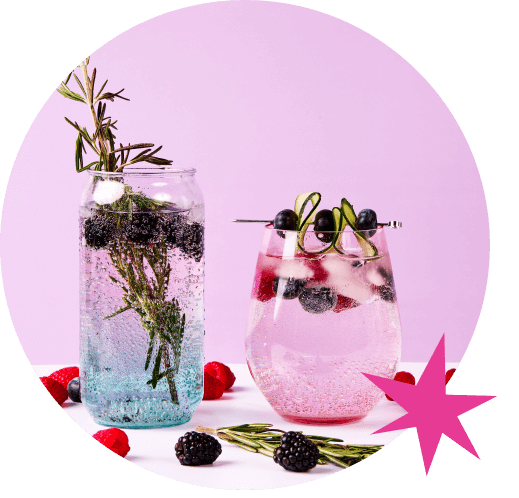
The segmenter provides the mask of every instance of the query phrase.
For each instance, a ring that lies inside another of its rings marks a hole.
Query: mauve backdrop
[[[307,9],[268,2],[221,2],[175,11],[142,24],[120,35],[91,56],[91,68],[98,68],[98,84],[109,78],[108,90],[124,89],[131,102],[108,103],[108,115],[119,120],[117,138],[125,143],[149,141],[165,145],[160,156],[174,159],[174,165],[197,167],[197,178],[206,199],[206,359],[244,363],[244,334],[251,284],[262,232],[260,225],[232,225],[231,218],[271,219],[277,211],[291,206],[298,193],[319,190],[323,195],[323,207],[333,207],[344,195],[358,210],[368,207],[376,210],[380,221],[401,220],[405,228],[387,233],[402,319],[404,361],[427,361],[442,333],[446,333],[447,361],[460,361],[474,330],[484,296],[488,268],[489,232],[484,194],[474,159],[457,123],[435,91],[405,60],[370,35],[340,20]],[[15,162],[6,195],[2,221],[1,254],[5,292],[14,324],[31,364],[78,363],[78,202],[88,175],[74,173],[75,132],[63,119],[63,115],[91,128],[91,119],[85,106],[53,93],[32,125]],[[78,54],[78,64],[86,54]]]

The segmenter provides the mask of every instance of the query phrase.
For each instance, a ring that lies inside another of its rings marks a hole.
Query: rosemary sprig
[[[156,165],[168,165],[173,164],[171,160],[160,158],[155,155],[161,150],[162,145],[152,151],[154,144],[150,143],[138,144],[115,148],[115,135],[112,130],[117,130],[115,123],[110,116],[106,116],[106,100],[113,102],[117,98],[129,101],[129,99],[121,95],[124,89],[114,92],[103,91],[108,81],[107,79],[94,96],[95,81],[97,72],[95,67],[90,76],[87,69],[89,57],[78,66],[82,71],[83,83],[73,70],[56,90],[66,98],[86,104],[89,108],[94,124],[94,132],[91,136],[86,128],[81,126],[65,117],[66,121],[79,132],[76,142],[75,155],[76,172],[81,172],[93,167],[96,171],[122,172],[126,166],[141,162],[145,162]],[[86,142],[99,158],[84,167],[83,154],[86,150],[82,141]],[[81,93],[75,92],[68,87],[72,75]],[[147,149],[131,159],[129,157],[130,151],[134,149]]]
[[[281,438],[285,431],[272,428],[272,424],[255,423],[214,429],[201,426],[197,427],[196,431],[212,435],[248,451],[259,453],[272,458],[274,451],[281,443]],[[344,445],[342,439],[322,436],[304,435],[318,446],[320,457],[317,464],[323,465],[329,463],[345,468],[348,468],[380,450],[383,445]]]

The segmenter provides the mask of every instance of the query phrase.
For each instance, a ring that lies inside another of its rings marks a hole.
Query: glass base
[[[92,419],[98,424],[111,427],[134,429],[159,428],[181,425],[190,421],[199,402],[190,403],[174,404],[167,400],[159,398],[135,398],[130,401],[126,398],[101,402],[101,396],[95,404],[83,399],[83,403]]]
[[[109,420],[93,416],[94,422],[100,425],[111,427],[116,427],[122,429],[147,429],[162,428],[176,426],[184,424],[190,421],[193,415],[189,415],[189,416],[175,420],[159,421],[146,423],[137,423],[121,421],[117,421]]]
[[[301,417],[282,414],[278,412],[285,420],[295,423],[314,425],[335,425],[348,424],[356,422],[366,417],[367,413],[359,415],[352,415],[332,417],[328,418],[318,417]]]

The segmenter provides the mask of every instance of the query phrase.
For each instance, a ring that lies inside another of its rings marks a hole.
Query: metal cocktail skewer
[[[398,229],[402,228],[402,222],[398,221],[390,221],[386,223],[377,223],[378,226],[387,226],[391,228]],[[273,223],[273,220],[252,220],[234,219],[236,220],[231,220],[232,222],[241,223]]]

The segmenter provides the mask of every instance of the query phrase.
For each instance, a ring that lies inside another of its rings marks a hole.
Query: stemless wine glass
[[[277,413],[293,422],[319,424],[334,424],[351,422],[365,417],[383,396],[383,392],[367,379],[362,372],[393,379],[397,370],[401,352],[401,329],[392,270],[383,227],[367,232],[346,230],[334,237],[335,233],[282,231],[267,225],[255,273],[246,334],[246,356],[250,371],[258,387]]]

